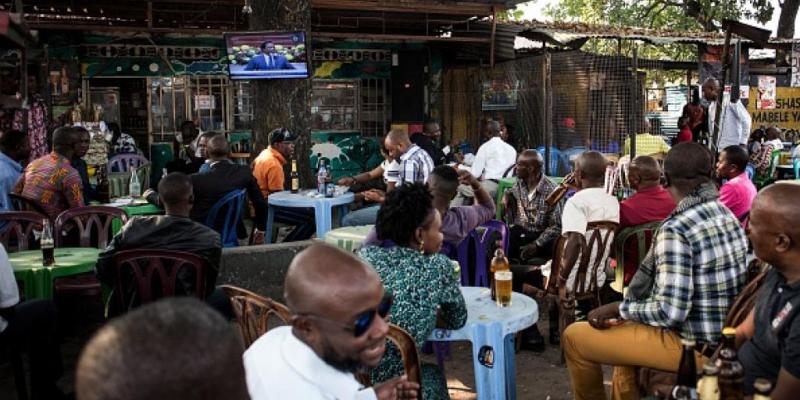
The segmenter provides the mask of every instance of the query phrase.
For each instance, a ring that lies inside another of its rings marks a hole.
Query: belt
[[[716,344],[704,343],[697,343],[695,346],[695,351],[699,353],[703,356],[707,358],[712,358],[714,355],[718,346]]]

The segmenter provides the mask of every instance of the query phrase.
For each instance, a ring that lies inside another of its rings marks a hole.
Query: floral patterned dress
[[[450,260],[442,254],[424,255],[415,250],[403,247],[384,248],[373,246],[368,246],[360,251],[359,255],[373,266],[381,278],[386,290],[392,292],[394,297],[390,321],[406,330],[413,338],[418,348],[425,342],[436,326],[437,316],[437,309],[441,309],[441,315],[448,328],[455,329],[462,327],[466,323],[467,311],[465,301],[459,289],[459,282]],[[423,363],[421,368],[423,400],[450,399],[443,374],[436,365]],[[403,365],[399,350],[388,341],[386,353],[378,367],[371,374],[373,382],[382,382],[403,374]]]

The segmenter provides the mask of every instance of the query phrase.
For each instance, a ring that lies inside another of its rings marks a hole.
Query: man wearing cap
[[[294,141],[298,137],[286,128],[277,128],[269,134],[269,147],[263,150],[254,161],[253,174],[265,199],[272,193],[283,191],[285,183],[284,165],[293,157],[294,149]],[[295,226],[284,241],[293,241],[309,239],[316,229],[313,210],[305,208],[274,207],[274,221]],[[261,235],[260,231],[257,236]]]

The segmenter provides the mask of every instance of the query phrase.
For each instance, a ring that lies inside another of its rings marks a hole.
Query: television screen
[[[244,32],[242,33],[226,33],[225,38],[228,57],[230,79],[273,79],[308,78],[307,56],[305,42],[305,34],[301,32]]]

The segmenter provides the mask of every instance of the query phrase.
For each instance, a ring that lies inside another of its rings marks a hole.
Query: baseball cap
[[[269,143],[272,144],[283,142],[289,142],[293,141],[297,139],[297,135],[291,133],[288,129],[282,128],[277,128],[270,133],[269,138]]]

